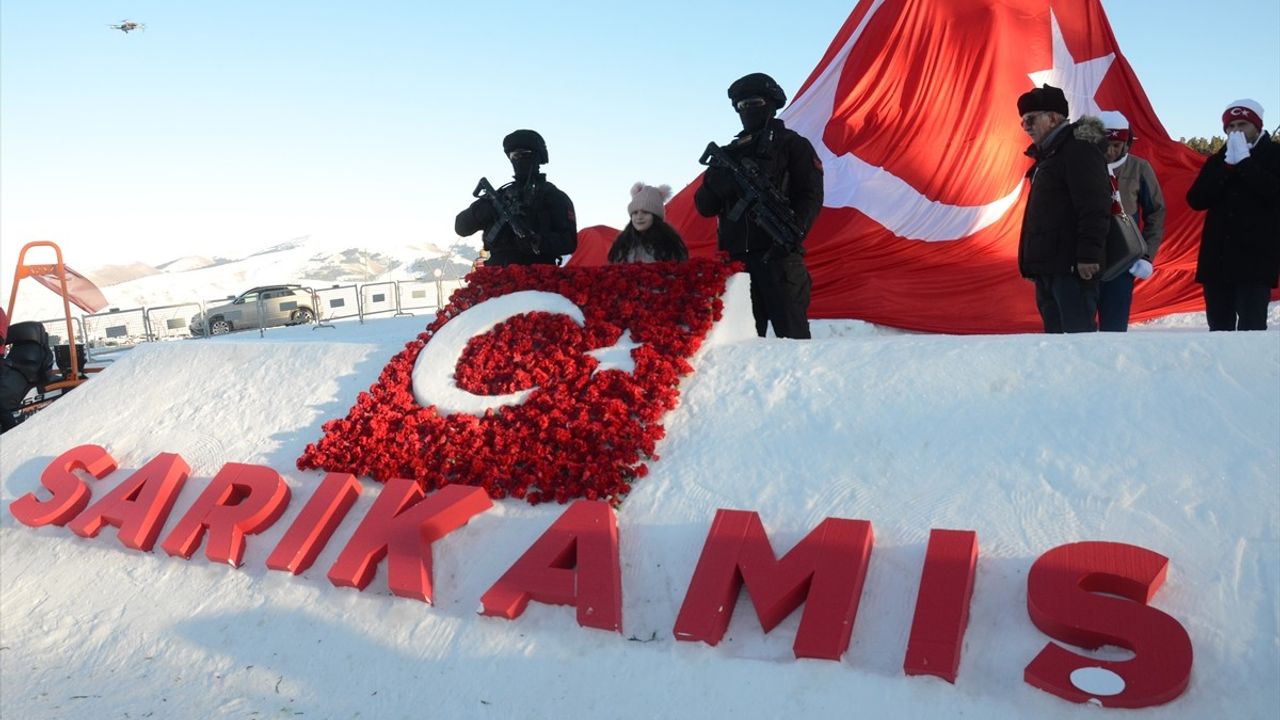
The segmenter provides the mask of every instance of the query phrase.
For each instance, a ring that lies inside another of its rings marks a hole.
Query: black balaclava
[[[756,132],[764,128],[768,121],[775,116],[776,109],[770,102],[766,101],[764,105],[757,107],[749,107],[738,111],[738,112],[744,131],[749,133]]]
[[[751,73],[736,80],[728,88],[727,95],[735,110],[739,115],[745,132],[749,133],[756,132],[764,128],[768,122],[786,102],[786,94],[771,76],[763,73]],[[738,102],[751,101],[756,99],[763,100],[764,104],[758,106],[739,109]]]
[[[519,155],[511,161],[514,177],[517,181],[522,183],[526,182],[538,172],[540,165],[537,160],[537,152],[530,151]]]
[[[544,139],[535,130],[521,129],[512,132],[503,139],[503,149],[508,155],[511,162],[515,179],[519,182],[526,183],[538,173],[540,165],[547,163],[549,159]],[[510,157],[511,152],[520,150],[531,151],[526,154],[521,154],[514,158]]]

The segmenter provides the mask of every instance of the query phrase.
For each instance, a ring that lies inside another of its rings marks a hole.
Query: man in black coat
[[[1195,280],[1202,284],[1209,330],[1265,330],[1270,293],[1280,279],[1280,148],[1262,128],[1262,108],[1256,101],[1245,99],[1229,104],[1222,118],[1227,141],[1224,147],[1208,159],[1186,195],[1192,209],[1206,211]]]
[[[486,197],[479,198],[456,216],[455,233],[464,237],[481,230],[487,234],[483,248],[491,254],[486,264],[499,266],[542,264],[558,264],[562,256],[573,252],[577,245],[577,228],[573,204],[568,195],[546,180],[546,176],[538,170],[549,161],[545,141],[536,131],[522,129],[505,136],[502,147],[513,167],[513,181],[496,190],[521,211],[521,217],[529,232],[523,239],[506,223],[490,238],[489,231],[500,219],[492,201]]]
[[[812,282],[805,264],[803,246],[790,251],[776,247],[773,238],[744,212],[736,221],[727,217],[742,195],[737,183],[727,168],[712,166],[705,172],[702,185],[695,191],[694,200],[698,212],[706,217],[718,216],[718,249],[728,253],[732,260],[743,262],[750,276],[752,309],[758,335],[764,337],[770,322],[778,338],[811,338],[807,315]],[[773,116],[786,102],[785,93],[770,76],[758,72],[737,79],[727,91],[744,129],[725,150],[732,158],[744,165],[750,163],[786,198],[800,228],[806,236],[823,205],[823,176],[821,164],[810,142]]]
[[[1018,259],[1020,273],[1035,282],[1036,302],[1046,333],[1095,332],[1099,288],[1097,275],[1105,258],[1105,242],[1110,228],[1112,193],[1105,158],[1098,144],[1106,137],[1100,121],[1091,117],[1076,123],[1068,123],[1069,108],[1063,90],[1046,85],[1021,95],[1017,102],[1023,128],[1033,142],[1026,153],[1036,160],[1027,174],[1031,184],[1021,232]]]

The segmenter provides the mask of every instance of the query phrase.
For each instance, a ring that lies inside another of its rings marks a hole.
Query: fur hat
[[[1229,104],[1223,114],[1222,119],[1224,130],[1233,121],[1242,119],[1251,123],[1259,130],[1263,130],[1263,109],[1257,101],[1250,99],[1240,99]]]
[[[1121,113],[1117,111],[1102,111],[1099,116],[1107,132],[1107,141],[1113,141],[1126,142],[1130,140],[1131,136],[1130,126],[1126,117]]]
[[[1069,108],[1065,93],[1060,89],[1046,84],[1020,95],[1016,103],[1020,115],[1026,115],[1032,112],[1057,112],[1065,117],[1069,116]]]
[[[786,104],[786,94],[772,77],[763,73],[751,73],[733,82],[729,87],[727,93],[731,103],[735,105],[740,100],[751,97],[761,97],[771,102],[775,109],[780,109]]]
[[[503,152],[508,154],[517,149],[528,150],[534,152],[538,163],[545,164],[549,162],[546,144],[541,135],[535,131],[527,129],[518,129],[507,135],[503,140]]]
[[[657,187],[646,185],[642,182],[637,182],[632,186],[630,191],[632,198],[627,207],[628,215],[640,210],[648,212],[660,218],[665,218],[665,209],[664,204],[671,196],[672,192],[670,186],[664,184]]]

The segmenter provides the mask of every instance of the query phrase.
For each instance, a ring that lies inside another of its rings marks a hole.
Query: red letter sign
[[[225,562],[235,567],[240,566],[245,544],[244,535],[257,533],[271,526],[286,509],[291,492],[279,473],[268,467],[228,462],[217,474],[162,544],[163,549],[170,555],[189,559],[199,544],[207,527],[210,535],[205,554],[212,562]]]
[[[345,473],[329,473],[285,534],[266,562],[268,568],[300,574],[310,567],[359,496],[361,487],[355,476]]]
[[[621,573],[619,564],[616,516],[608,502],[580,500],[571,505],[561,516],[482,597],[483,614],[513,619],[523,613],[530,599],[546,603],[577,606],[577,622],[582,626],[622,632]]]
[[[41,485],[52,493],[52,498],[46,501],[40,501],[34,492],[28,493],[10,504],[10,513],[22,523],[31,527],[39,527],[51,524],[62,526],[85,509],[90,500],[91,492],[85,482],[75,475],[73,471],[81,470],[100,480],[117,468],[116,462],[104,448],[96,445],[81,445],[65,452],[56,458],[46,467],[41,476]]]
[[[741,585],[746,585],[762,627],[767,633],[802,603],[806,603],[793,648],[797,657],[838,660],[848,647],[873,543],[872,527],[868,521],[827,518],[780,560],[776,559],[757,513],[720,509],[716,516],[673,630],[677,640],[705,642],[714,646],[720,641],[728,625]]]
[[[1028,576],[1028,613],[1036,626],[1052,638],[1091,650],[1108,644],[1128,649],[1137,656],[1125,661],[1099,660],[1076,654],[1049,643],[1025,669],[1024,679],[1029,684],[1075,703],[1095,700],[1108,707],[1140,708],[1166,703],[1178,697],[1188,685],[1192,661],[1192,642],[1182,625],[1169,615],[1146,605],[1165,580],[1169,559],[1152,551],[1132,545],[1107,542],[1081,542],[1057,547],[1045,553],[1033,565]]]
[[[432,593],[431,570],[431,544],[466,523],[473,516],[490,508],[492,503],[484,488],[448,484],[423,500],[423,490],[415,480],[397,478],[388,481],[328,574],[333,585],[363,589],[370,581],[380,560],[389,554],[388,585],[395,595],[431,603]]]
[[[958,671],[963,639],[967,624],[978,553],[976,534],[972,531],[941,530],[933,529],[930,534],[909,641],[903,667],[907,675],[933,674],[954,684]]]
[[[73,520],[67,527],[82,537],[95,537],[105,524],[119,527],[118,536],[121,543],[127,547],[144,551],[150,551],[170,512],[178,494],[190,471],[188,464],[177,454],[161,453]]]

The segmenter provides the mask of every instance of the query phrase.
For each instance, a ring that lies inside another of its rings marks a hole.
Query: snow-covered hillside
[[[342,416],[425,320],[395,318],[137,347],[70,396],[3,437],[0,465],[0,715],[6,717],[410,717],[491,718],[848,717],[1097,718],[1101,709],[1066,702],[1023,683],[1023,669],[1048,641],[1027,618],[1026,582],[1033,560],[1055,546],[1089,539],[1137,544],[1169,557],[1168,580],[1150,602],[1187,628],[1196,654],[1187,692],[1144,718],[1272,718],[1280,701],[1280,396],[1280,333],[1206,333],[1197,322],[1121,335],[956,337],[883,333],[865,324],[823,324],[814,342],[756,340],[708,348],[686,381],[655,461],[618,512],[623,580],[623,633],[579,628],[572,608],[534,604],[513,621],[476,615],[480,597],[565,509],[504,500],[434,545],[435,606],[395,597],[387,591],[385,563],[364,592],[332,586],[325,575],[382,486],[366,480],[359,501],[310,570],[297,577],[265,568],[265,561],[323,476],[294,469],[294,461],[327,419]],[[242,568],[127,549],[110,527],[91,540],[57,527],[27,528],[7,511],[14,500],[37,489],[51,458],[85,442],[107,447],[121,468],[92,486],[96,498],[162,451],[180,454],[192,467],[165,534],[225,462],[262,464],[281,472],[294,494],[285,515],[261,536],[250,536]],[[719,646],[675,641],[672,630],[712,520],[718,508],[757,510],[779,555],[827,516],[873,523],[876,543],[849,650],[839,662],[793,659],[798,611],[765,636],[744,593]],[[901,666],[931,528],[974,529],[981,551],[958,682],[904,675]],[[1120,659],[1128,653],[1105,647],[1097,657]]]
[[[296,283],[318,288],[331,285],[431,278],[438,267],[444,279],[462,278],[469,270],[478,251],[453,237],[449,246],[426,242],[387,246],[375,242],[359,248],[337,246],[331,239],[305,237],[272,247],[236,260],[184,256],[173,261],[152,265],[140,262],[97,268],[80,267],[74,257],[64,257],[64,262],[96,281],[111,307],[126,309],[205,301],[237,295],[257,285]],[[61,298],[30,280],[20,281],[14,315],[17,320],[46,320],[62,316]],[[54,254],[46,248],[33,249],[26,261],[30,264],[50,263]],[[0,281],[0,292],[7,303],[13,280],[11,267]],[[5,255],[6,262],[16,262],[16,249],[12,258]],[[73,314],[82,314],[73,307]]]

